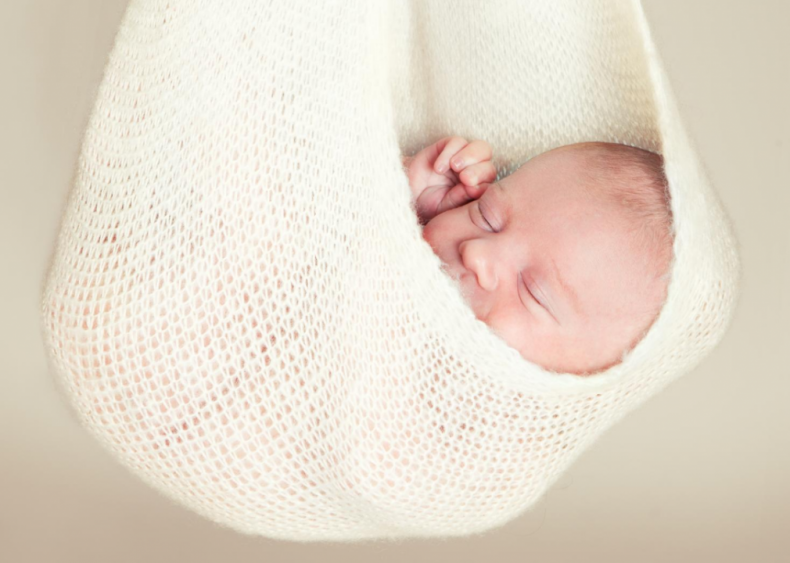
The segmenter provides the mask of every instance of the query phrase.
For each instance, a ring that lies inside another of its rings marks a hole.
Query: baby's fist
[[[478,198],[483,194],[488,183],[496,179],[496,170],[491,161],[492,151],[489,144],[481,140],[469,142],[465,139],[457,136],[451,136],[442,139],[419,152],[412,158],[404,158],[404,165],[408,167],[408,175],[417,213],[421,223],[425,224],[438,214],[465,204],[469,201]]]

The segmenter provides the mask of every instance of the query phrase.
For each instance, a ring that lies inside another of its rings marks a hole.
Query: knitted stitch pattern
[[[213,521],[248,534],[303,541],[466,536],[503,525],[528,509],[605,430],[695,366],[718,345],[729,325],[738,296],[740,264],[733,228],[688,138],[638,0],[402,1],[131,0],[120,26],[85,133],[77,169],[42,296],[42,329],[53,372],[79,421],[116,459],[159,492]],[[592,140],[622,143],[664,153],[673,213],[674,253],[667,300],[647,334],[619,365],[589,377],[547,371],[521,357],[476,317],[422,236],[400,159],[447,134],[489,141],[501,179],[533,156],[560,145]]]

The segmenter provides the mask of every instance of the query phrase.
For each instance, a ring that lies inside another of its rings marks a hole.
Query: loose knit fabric
[[[731,225],[687,137],[639,2],[606,0],[263,2],[259,0],[131,0],[115,41],[89,122],[43,295],[43,331],[52,368],[79,421],[113,456],[156,490],[211,520],[244,533],[306,541],[467,535],[500,526],[526,511],[605,430],[696,365],[721,341],[737,301],[740,267]],[[674,256],[666,304],[647,334],[619,365],[589,377],[549,372],[525,360],[476,318],[422,236],[400,160],[447,134],[490,142],[501,178],[535,155],[561,145],[585,141],[618,142],[664,153],[674,219]]]

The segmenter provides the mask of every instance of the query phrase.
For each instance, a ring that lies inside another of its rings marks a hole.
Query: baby
[[[442,261],[444,271],[455,280],[474,314],[527,360],[553,371],[587,375],[615,366],[641,339],[655,320],[665,299],[672,253],[672,219],[662,157],[656,154],[624,145],[597,142],[567,145],[536,156],[497,183],[490,145],[478,140],[471,142],[455,136],[446,137],[403,161],[412,191],[415,210],[423,227],[422,235]]]

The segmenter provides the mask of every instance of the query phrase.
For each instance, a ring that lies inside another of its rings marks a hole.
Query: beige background
[[[110,457],[77,423],[57,393],[45,359],[38,314],[41,288],[72,179],[84,128],[126,0],[4,0],[0,1],[0,246],[2,257],[0,337],[0,562],[222,562],[341,560],[346,561],[444,561],[639,562],[777,562],[790,560],[790,370],[780,354],[790,347],[790,232],[785,221],[790,210],[790,3],[785,0],[643,0],[688,128],[713,181],[735,222],[745,271],[742,297],[733,325],[720,346],[698,369],[682,378],[617,425],[585,453],[532,510],[505,526],[475,538],[361,545],[299,544],[247,536],[220,527],[176,505],[143,484]]]

